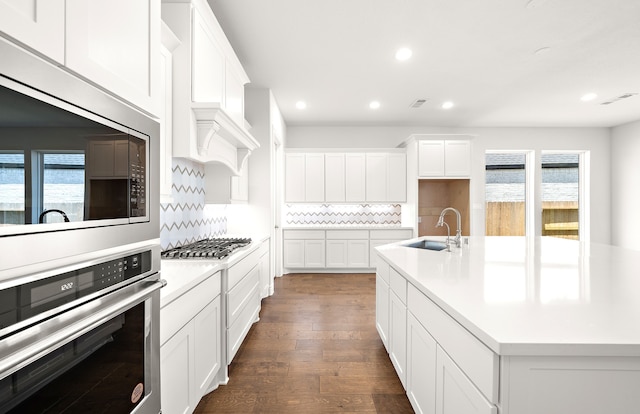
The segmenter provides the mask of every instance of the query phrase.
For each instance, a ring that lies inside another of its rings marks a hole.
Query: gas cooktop
[[[162,259],[221,259],[228,256],[232,252],[237,249],[246,246],[251,243],[251,238],[208,238],[191,243],[186,245],[163,251],[161,255]]]

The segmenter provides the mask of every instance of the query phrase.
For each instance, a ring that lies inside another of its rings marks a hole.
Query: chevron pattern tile
[[[227,218],[226,205],[205,205],[204,176],[204,166],[200,164],[186,159],[174,158],[172,168],[172,189],[173,203],[161,203],[160,216],[160,237],[162,249],[164,250],[184,245],[203,238],[223,236],[227,232]]]
[[[352,226],[401,227],[401,204],[357,204],[353,205],[339,204],[287,204],[283,210],[286,226],[299,226],[303,227],[307,226],[311,227],[316,226],[343,226],[347,227]]]

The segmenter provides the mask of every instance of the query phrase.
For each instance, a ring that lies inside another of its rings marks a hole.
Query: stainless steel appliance
[[[207,238],[175,248],[166,250],[162,252],[162,259],[221,259],[228,256],[232,252],[237,249],[251,244],[251,238]]]
[[[0,173],[0,202],[16,198],[19,205],[0,207],[0,370],[0,413],[12,408],[20,412],[42,412],[40,408],[15,404],[72,399],[83,403],[84,395],[69,394],[70,389],[114,397],[111,402],[96,403],[83,410],[70,403],[69,410],[80,412],[160,413],[158,328],[160,251],[159,228],[159,125],[156,119],[124,103],[105,90],[65,68],[39,57],[0,37],[0,151],[4,160]],[[104,374],[97,359],[137,366],[126,373],[114,368],[114,374],[120,381],[95,381]],[[83,204],[76,210],[50,202],[49,194],[65,202]],[[18,169],[22,180],[11,181],[10,168]],[[115,401],[121,401],[124,392],[127,408],[114,408]],[[79,371],[82,375],[75,383],[69,382]],[[65,184],[76,185],[74,194]],[[11,160],[16,154],[21,156],[21,161]]]
[[[158,246],[139,244],[103,254],[99,259],[84,261],[50,271],[0,282],[0,407],[1,413],[155,413],[160,413],[159,348],[159,291],[163,284],[158,275]]]

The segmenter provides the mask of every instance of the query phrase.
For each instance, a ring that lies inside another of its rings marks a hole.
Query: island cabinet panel
[[[502,357],[501,376],[509,379],[508,383],[504,382],[501,388],[502,411],[506,414],[557,414],[574,413],[587,414],[640,412],[640,357],[579,357],[575,356],[559,357]],[[636,408],[630,412],[630,407]]]
[[[407,357],[406,353],[407,349],[406,343],[407,339],[407,317],[406,294],[407,284],[405,279],[397,272],[392,268],[390,268],[390,287],[389,340],[389,352],[390,358],[405,389],[406,389],[406,369]]]
[[[436,406],[435,400],[436,390],[436,371],[437,343],[428,332],[413,315],[409,312],[407,316],[407,375],[406,392],[409,399],[415,412],[419,414],[434,414]]]
[[[388,352],[389,348],[388,339],[389,335],[389,316],[390,298],[389,296],[390,292],[388,283],[383,278],[380,273],[376,273],[376,328],[383,343]]]
[[[498,403],[499,357],[492,351],[417,289],[409,283],[408,294],[408,309],[425,327],[438,343],[473,382],[478,389],[493,403]]]
[[[436,392],[436,414],[498,414],[497,407],[489,402],[478,390],[470,380],[440,346],[437,346],[437,354],[436,363],[437,367]],[[543,410],[540,413],[549,411]]]

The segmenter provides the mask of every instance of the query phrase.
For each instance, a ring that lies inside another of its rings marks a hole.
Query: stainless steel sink
[[[409,247],[430,250],[437,251],[441,251],[447,249],[447,245],[444,241],[429,240],[425,239],[420,241],[409,244],[403,246]]]

